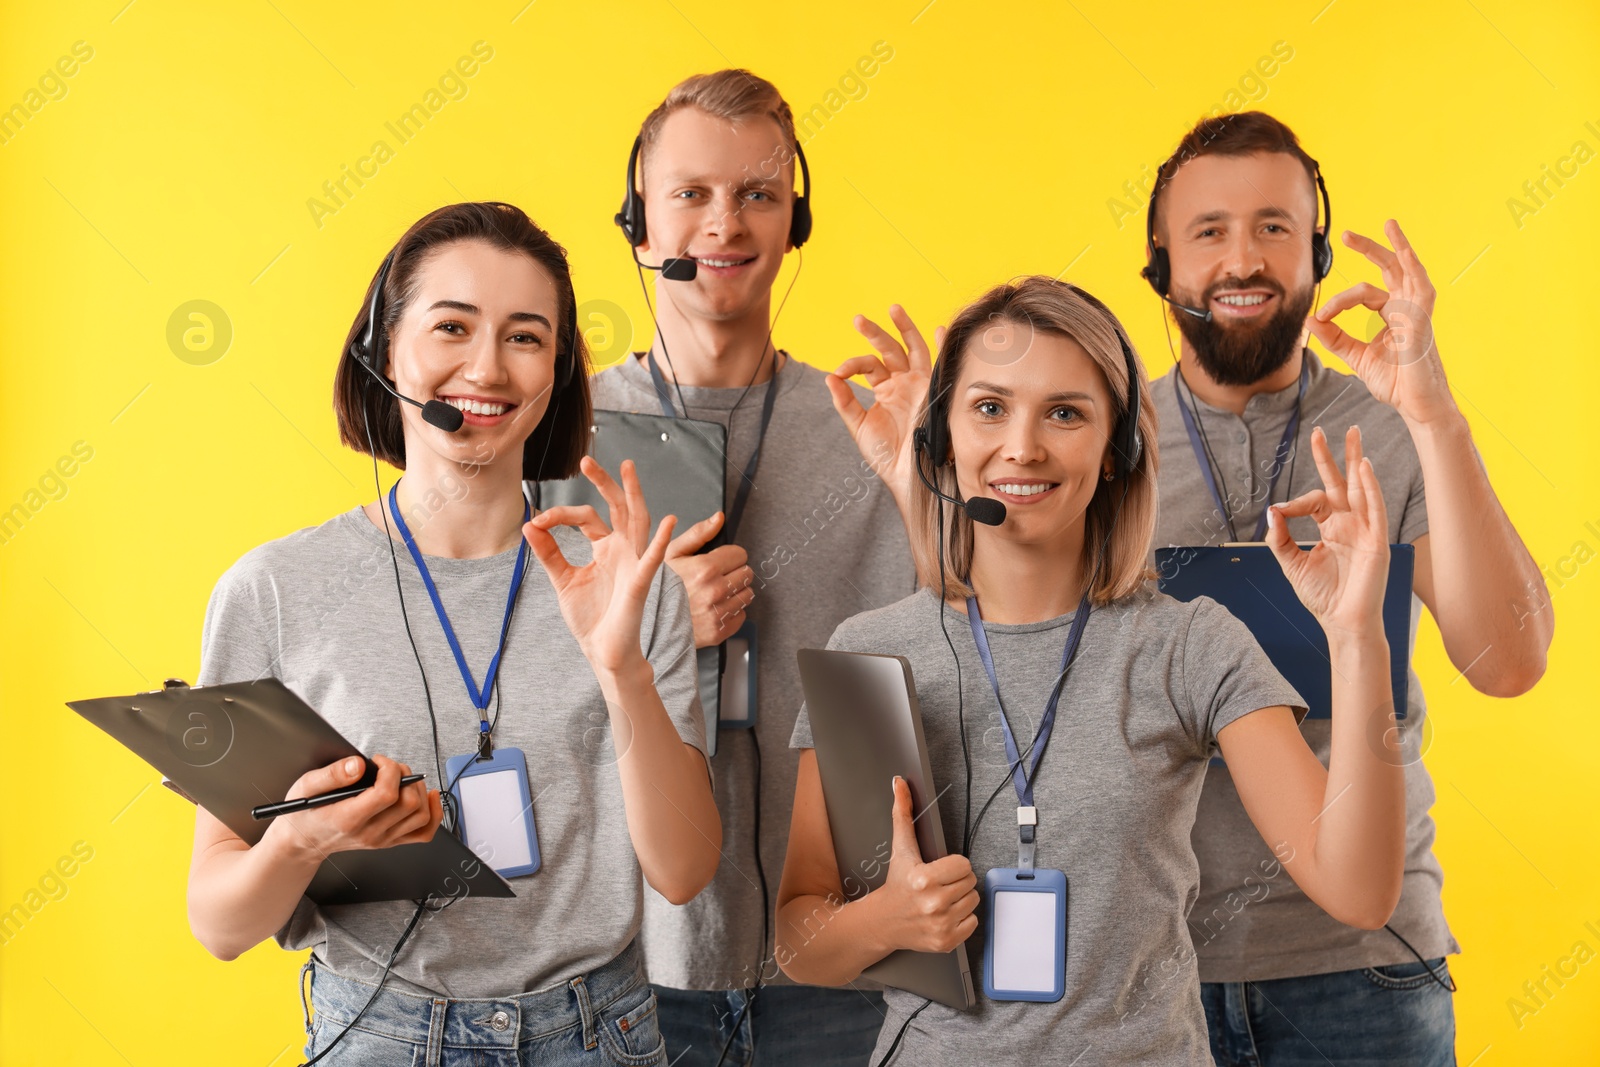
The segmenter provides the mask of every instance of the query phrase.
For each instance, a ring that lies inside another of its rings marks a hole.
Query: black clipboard
[[[210,812],[250,846],[261,840],[271,820],[253,820],[250,808],[282,799],[301,774],[351,755],[365,756],[277,678],[192,688],[175,679],[153,692],[68,702],[68,706],[162,773],[173,790]],[[506,898],[516,896],[509,883],[443,826],[430,842],[381,849],[337,852],[326,857],[304,894],[320,905],[467,896]],[[370,785],[376,778],[376,766],[369,759],[361,785]]]
[[[726,428],[718,423],[653,414],[596,410],[591,428],[590,455],[615,479],[625,458],[633,460],[653,524],[668,514],[677,516],[677,533],[725,509]],[[709,757],[715,755],[720,721],[720,696],[724,649],[720,646],[697,650],[698,688],[704,716]],[[605,519],[608,508],[591,482],[580,474],[572,478],[537,482],[536,504],[540,507],[591,505]]]
[[[1310,611],[1302,604],[1268,546],[1252,543],[1205,547],[1171,547],[1154,551],[1160,591],[1184,602],[1204,594],[1222,605],[1248,628],[1281,675],[1308,703],[1307,719],[1331,718],[1331,666],[1325,632]],[[1414,558],[1414,547],[1408,543],[1390,546],[1390,565],[1382,610],[1383,626],[1390,650],[1390,678],[1397,721],[1406,718]]]

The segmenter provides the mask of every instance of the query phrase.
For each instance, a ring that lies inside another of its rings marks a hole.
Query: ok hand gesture
[[[1299,598],[1318,620],[1329,635],[1369,636],[1382,633],[1382,605],[1388,576],[1389,546],[1386,506],[1370,460],[1363,458],[1359,427],[1352,425],[1347,432],[1345,453],[1349,478],[1341,473],[1320,427],[1312,431],[1312,450],[1324,487],[1270,508],[1266,540]],[[1317,523],[1321,540],[1307,552],[1298,547],[1288,532],[1286,518],[1310,515]]]
[[[620,671],[643,663],[640,634],[644,602],[653,578],[662,564],[676,519],[667,515],[651,538],[648,512],[632,460],[622,462],[620,487],[592,457],[584,457],[580,468],[605,499],[613,525],[602,521],[592,506],[561,506],[542,511],[523,527],[524,537],[547,572],[559,598],[561,613],[595,671]],[[572,567],[549,531],[561,525],[576,527],[590,540],[594,559],[584,567]]]
[[[1387,291],[1369,283],[1361,283],[1333,296],[1307,321],[1311,332],[1329,351],[1346,362],[1377,399],[1392,406],[1411,424],[1426,424],[1456,411],[1435,341],[1432,318],[1436,292],[1416,254],[1397,222],[1389,219],[1384,228],[1394,250],[1367,237],[1346,230],[1343,243],[1360,252],[1380,268]],[[1379,313],[1386,326],[1369,342],[1358,341],[1331,320],[1340,313],[1358,305]]]
[[[915,471],[912,433],[926,400],[933,357],[919,329],[900,305],[891,305],[890,318],[904,340],[904,344],[873,321],[859,314],[853,325],[869,342],[878,354],[858,356],[846,361],[826,379],[834,406],[864,457],[890,488],[904,516]],[[871,408],[864,407],[847,384],[849,377],[862,375],[875,394]],[[944,331],[941,327],[935,334],[935,346],[942,344]]]

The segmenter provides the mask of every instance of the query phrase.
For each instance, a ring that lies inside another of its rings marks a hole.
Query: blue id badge
[[[719,728],[750,728],[755,725],[757,704],[757,635],[755,622],[748,618],[738,631],[725,642],[719,706]]]
[[[446,776],[459,814],[457,832],[464,843],[502,877],[510,878],[534,874],[539,869],[541,861],[532,809],[527,768],[522,750],[503,746],[484,759],[472,754],[449,757],[446,763]]]
[[[995,1001],[1055,1002],[1063,998],[1065,985],[1066,939],[1068,883],[1062,871],[1051,869],[992,868],[986,873],[984,897],[988,915],[983,978],[984,995]]]

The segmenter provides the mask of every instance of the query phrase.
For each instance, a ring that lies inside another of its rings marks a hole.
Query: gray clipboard
[[[726,428],[718,423],[653,414],[596,410],[592,427],[590,454],[613,478],[619,478],[621,463],[628,458],[634,462],[653,524],[668,514],[677,516],[676,531],[680,532],[725,508]],[[718,647],[697,650],[698,688],[705,720],[708,755],[715,755],[718,737],[723,649]],[[580,474],[570,479],[539,481],[536,500],[539,507],[592,505],[604,520],[608,514],[607,505],[589,480]]]
[[[301,774],[351,755],[364,755],[277,678],[194,688],[170,679],[164,689],[131,695],[68,702],[68,706],[162,773],[172,789],[211,813],[251,846],[262,838],[270,822],[252,819],[251,807],[282,799]],[[382,849],[338,852],[326,857],[304,894],[321,905],[461,896],[514,897],[512,886],[443,826],[430,842]],[[369,759],[361,784],[371,784],[377,773]]]
[[[892,844],[892,779],[898,774],[910,787],[916,836],[923,858],[930,861],[948,855],[911,667],[905,657],[800,648],[797,658],[841,883],[847,899],[854,900],[881,886],[886,878],[888,850]],[[863,970],[864,977],[964,1010],[976,1003],[966,944],[946,953],[899,950]]]

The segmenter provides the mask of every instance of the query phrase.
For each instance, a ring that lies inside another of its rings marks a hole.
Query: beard
[[[1229,280],[1209,287],[1199,301],[1181,300],[1191,306],[1209,308],[1214,297],[1232,290],[1269,289],[1279,297],[1280,308],[1265,321],[1221,323],[1215,319],[1204,320],[1183,311],[1175,315],[1181,334],[1194,350],[1200,366],[1213,381],[1223,386],[1243,386],[1253,384],[1281,369],[1294,353],[1314,298],[1314,288],[1309,287],[1289,298],[1279,284],[1264,276],[1258,275],[1242,281]]]

